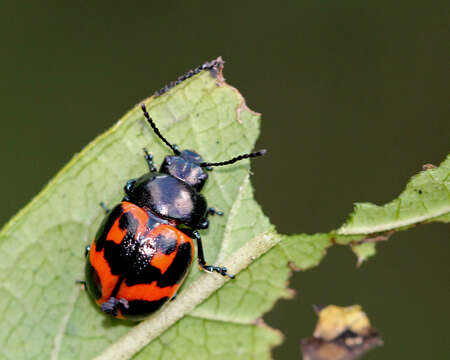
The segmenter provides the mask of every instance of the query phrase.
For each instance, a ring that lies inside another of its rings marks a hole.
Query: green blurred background
[[[399,194],[410,176],[418,172],[424,163],[440,164],[450,149],[450,130],[448,94],[448,15],[450,7],[448,1],[305,1],[175,2],[130,1],[117,4],[101,1],[64,5],[59,1],[1,1],[0,6],[1,53],[0,62],[1,140],[0,144],[2,204],[0,211],[0,222],[4,223],[31,199],[69,159],[92,139],[109,127],[132,106],[184,72],[221,54],[226,61],[225,77],[244,94],[250,107],[263,114],[262,133],[257,145],[271,150],[265,159],[253,163],[256,198],[281,233],[328,231],[337,227],[346,219],[354,201],[387,202]],[[334,246],[317,269],[294,275],[291,286],[297,290],[297,297],[290,301],[280,301],[265,318],[270,325],[282,329],[286,337],[284,344],[273,351],[275,359],[300,359],[299,339],[311,335],[316,320],[311,307],[313,303],[347,305],[360,302],[385,340],[385,346],[370,353],[365,359],[442,359],[449,355],[450,252],[449,227],[440,223],[397,234],[378,248],[378,255],[360,268],[356,268],[356,259],[348,248]]]

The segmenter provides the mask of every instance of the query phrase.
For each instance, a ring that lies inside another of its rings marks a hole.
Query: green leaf
[[[430,168],[416,175],[411,179],[406,188],[395,200],[383,206],[379,206],[368,203],[357,203],[354,211],[347,223],[338,230],[338,234],[367,234],[391,230],[409,226],[422,222],[439,221],[448,221],[448,215],[450,211],[450,154],[443,163],[437,168]]]
[[[176,299],[150,318],[138,324],[110,318],[104,315],[74,281],[83,278],[84,248],[91,240],[103,216],[99,203],[103,201],[110,206],[120,201],[125,180],[141,175],[147,169],[141,148],[148,147],[158,163],[169,152],[149,127],[138,108],[134,108],[109,130],[91,143],[66,166],[32,202],[9,222],[0,233],[0,253],[4,255],[0,267],[0,303],[1,307],[0,358],[90,359],[98,355],[100,359],[144,359],[156,357],[163,359],[229,359],[230,355],[261,359],[270,357],[270,348],[281,342],[281,334],[265,325],[260,318],[280,297],[289,298],[292,294],[286,286],[292,268],[304,270],[317,265],[333,243],[348,244],[364,258],[374,252],[373,243],[378,228],[397,230],[406,224],[397,222],[390,211],[375,217],[371,215],[372,207],[367,206],[357,211],[350,222],[360,224],[360,217],[374,221],[366,225],[369,232],[350,235],[341,230],[323,234],[283,236],[276,233],[253,198],[248,160],[228,167],[218,168],[212,172],[204,191],[211,205],[225,212],[225,216],[212,218],[210,228],[202,233],[207,259],[211,264],[226,265],[232,273],[238,274],[236,280],[229,281],[217,274],[205,274],[193,266],[188,278]],[[196,149],[209,161],[223,160],[252,150],[259,131],[259,114],[249,111],[240,93],[223,80],[220,59],[203,68],[209,69],[181,83],[163,95],[144,100],[163,134],[182,148]],[[401,218],[444,221],[449,215],[443,212],[447,205],[434,195],[434,189],[444,183],[448,190],[449,171],[447,162],[421,181],[422,201],[428,207],[419,216],[401,208]]]
[[[376,255],[376,244],[373,242],[368,242],[364,243],[360,243],[362,244],[352,246],[352,249],[356,255],[358,260],[358,264],[362,264],[365,261],[372,256]]]
[[[135,107],[112,128],[89,145],[68,164],[31,203],[7,224],[0,234],[0,253],[9,255],[1,261],[0,288],[2,308],[0,338],[1,358],[92,358],[123,335],[138,328],[131,323],[109,318],[103,315],[74,281],[83,278],[84,248],[91,240],[103,216],[100,200],[111,206],[123,197],[122,188],[127,179],[141,175],[147,169],[141,148],[148,147],[158,161],[168,154],[168,150],[155,135],[144,119],[140,110]],[[239,92],[226,83],[216,67],[182,83],[166,94],[146,100],[149,112],[167,138],[184,148],[195,149],[210,161],[223,160],[252,150],[259,131],[259,115],[249,110]],[[249,160],[224,168],[217,168],[211,175],[204,192],[210,204],[225,212],[225,216],[212,218],[210,229],[203,232],[207,260],[211,263],[227,265],[231,272],[237,273],[279,241],[281,237],[273,232],[271,225],[253,199],[249,176]],[[249,315],[227,325],[217,313],[217,319],[186,317],[163,336],[170,337],[171,332],[200,327],[203,337],[196,336],[196,340],[214,344],[214,334],[232,330],[241,334],[242,341],[235,342],[236,351],[257,356],[281,340],[279,334],[265,326],[252,324]],[[177,299],[151,319],[157,324],[157,336],[164,330],[161,319],[165,319],[167,329],[224,284],[225,278],[201,272],[194,265],[188,279]],[[193,331],[178,339],[174,344],[185,341],[198,332]],[[220,346],[213,345],[214,351],[220,351]],[[154,353],[157,347],[145,350]],[[243,275],[236,283],[244,281]],[[221,346],[229,347],[225,341]]]

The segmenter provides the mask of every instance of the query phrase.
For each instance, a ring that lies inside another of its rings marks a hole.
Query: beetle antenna
[[[155,133],[167,146],[171,148],[175,155],[179,155],[180,153],[179,149],[174,145],[171,144],[165,139],[156,126],[153,120],[149,115],[147,111],[146,107],[144,103],[141,103],[141,108],[145,117],[153,129]]]
[[[240,155],[231,159],[226,161],[213,163],[213,162],[202,162],[199,164],[202,168],[203,167],[222,166],[232,164],[236,162],[244,159],[257,157],[262,156],[266,153],[265,149],[259,151],[247,154]]]

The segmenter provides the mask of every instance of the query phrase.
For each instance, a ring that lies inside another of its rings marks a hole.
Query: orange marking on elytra
[[[120,217],[114,223],[108,232],[106,239],[109,241],[112,241],[117,244],[120,244],[128,231],[125,229],[120,229],[119,225],[119,221]]]
[[[96,245],[97,244],[93,243],[89,255],[89,260],[92,266],[96,271],[99,275],[99,277],[101,284],[101,298],[97,300],[97,303],[102,304],[108,300],[120,276],[111,274],[110,268],[108,263],[104,257],[104,249],[100,252],[96,252]]]
[[[120,244],[127,233],[127,229],[121,229],[119,225],[120,220],[122,216],[125,216],[125,213],[129,212],[137,220],[138,226],[136,231],[136,235],[145,233],[147,227],[147,223],[149,219],[149,216],[145,210],[134,204],[127,202],[122,202],[123,213],[121,215],[114,223],[108,232],[107,236],[107,240],[112,241],[117,244]]]
[[[160,225],[152,230],[149,234],[150,237],[154,237],[156,238],[159,234],[166,238],[176,238],[177,248],[173,252],[167,255],[161,251],[157,251],[154,255],[151,260],[151,265],[160,269],[161,273],[164,274],[172,263],[176,255],[179,246],[186,242],[190,243],[192,250],[193,246],[192,239],[185,234],[181,231],[169,225]]]
[[[162,288],[158,286],[156,281],[151,282],[153,283],[147,284],[136,284],[128,287],[124,281],[121,285],[119,291],[116,298],[123,298],[127,299],[138,300],[155,301],[165,297],[171,298],[175,294],[180,284],[176,284],[172,286],[162,287]]]
[[[172,263],[176,255],[176,251],[175,251],[170,254],[166,255],[161,252],[156,252],[153,256],[152,260],[151,261],[151,265],[157,268],[161,271],[161,274],[165,274],[164,273],[169,267]]]

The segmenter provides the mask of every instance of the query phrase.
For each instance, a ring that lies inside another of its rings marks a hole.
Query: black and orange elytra
[[[169,143],[161,134],[142,103],[141,107],[144,115],[158,137],[173,151],[174,155],[166,156],[159,170],[155,169],[152,156],[144,149],[149,171],[137,179],[132,179],[127,182],[124,188],[125,195],[121,202],[108,212],[91,245],[86,248],[85,284],[88,292],[104,312],[118,318],[141,320],[159,309],[168,301],[174,298],[187,274],[195,254],[193,240],[197,241],[197,252],[198,264],[203,270],[234,278],[225,267],[208,265],[205,260],[201,238],[198,230],[205,229],[209,226],[208,215],[223,214],[208,206],[207,202],[201,191],[208,177],[206,170],[210,171],[215,166],[228,165],[240,160],[264,155],[265,150],[238,156],[227,161],[212,163],[204,162],[201,156],[194,151],[188,150],[180,151],[177,146]]]

